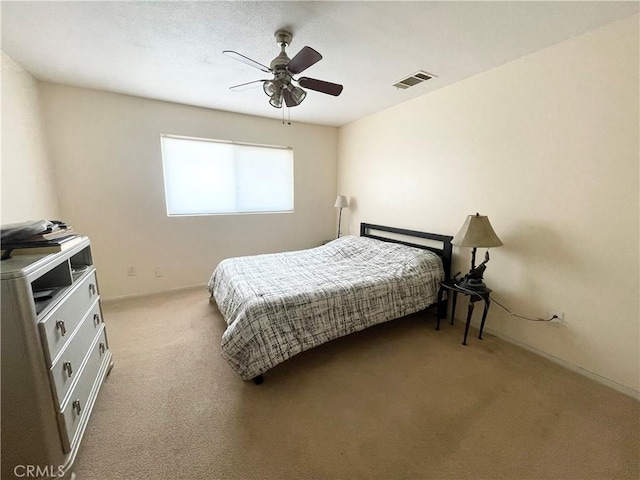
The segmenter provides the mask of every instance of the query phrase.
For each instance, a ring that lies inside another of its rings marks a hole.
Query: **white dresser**
[[[17,255],[1,262],[1,444],[2,478],[59,477],[68,472],[77,452],[99,390],[113,364],[101,310],[99,292],[89,238],[84,237],[65,251],[47,255]]]

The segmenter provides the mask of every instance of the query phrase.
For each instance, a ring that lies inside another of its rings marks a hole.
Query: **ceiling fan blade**
[[[309,67],[317,62],[322,59],[322,55],[312,48],[305,45],[289,62],[287,68],[292,74],[296,74],[300,73],[305,70]]]
[[[335,96],[339,96],[343,89],[342,85],[324,81],[306,77],[302,77],[298,80],[299,86],[323,93]]]
[[[234,51],[227,50],[222,52],[224,54],[230,57],[248,65],[258,69],[266,73],[271,73],[271,69],[245,56]]]
[[[253,81],[229,87],[230,90],[235,91],[242,91],[258,87],[262,82],[269,81],[267,80],[257,80]]]

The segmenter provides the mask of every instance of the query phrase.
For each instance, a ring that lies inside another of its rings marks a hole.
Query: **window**
[[[167,212],[168,216],[191,215],[292,212],[294,207],[293,166],[293,149],[285,147],[243,144],[224,141],[162,135],[161,140]]]

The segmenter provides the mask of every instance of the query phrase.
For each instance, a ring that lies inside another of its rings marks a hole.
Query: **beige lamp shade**
[[[338,195],[335,202],[334,207],[339,208],[348,208],[349,205],[346,196],[342,195]]]
[[[502,241],[498,237],[492,227],[487,216],[477,215],[469,215],[460,230],[451,242],[454,246],[469,247],[478,247],[482,248],[499,247],[503,245]]]

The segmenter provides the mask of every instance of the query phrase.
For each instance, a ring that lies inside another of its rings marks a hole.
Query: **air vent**
[[[400,89],[406,89],[421,83],[437,76],[423,71],[419,71],[399,81],[395,84],[393,86]]]

